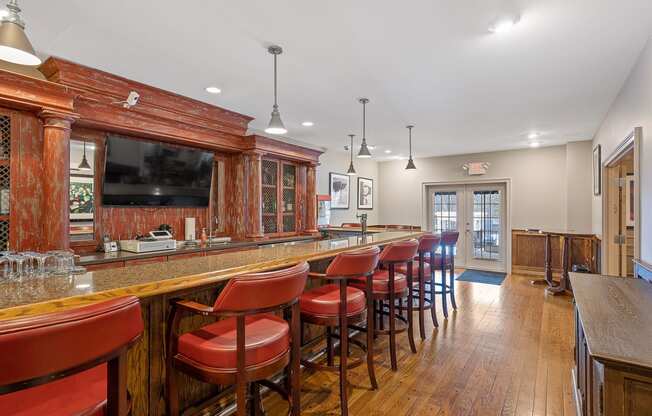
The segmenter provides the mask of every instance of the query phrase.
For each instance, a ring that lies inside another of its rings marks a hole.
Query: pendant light
[[[83,146],[83,157],[79,165],[78,164],[78,169],[84,171],[90,171],[91,167],[87,160],[86,155],[86,141],[84,141]]]
[[[278,135],[287,133],[287,130],[282,122],[278,108],[277,99],[277,56],[282,53],[282,48],[279,46],[270,46],[267,51],[274,56],[274,101],[273,110],[271,114],[271,118],[268,126],[264,131],[269,134]]]
[[[18,7],[17,0],[9,0],[6,6],[8,10],[8,14],[2,18],[0,25],[0,59],[16,64],[35,66],[41,64],[41,59],[36,54],[34,49],[24,31],[25,24],[20,15],[21,9]]]
[[[350,140],[350,144],[349,148],[350,152],[350,164],[347,173],[347,175],[351,176],[355,176],[357,174],[354,167],[353,162],[353,139],[355,135],[353,134],[349,134]]]
[[[408,170],[414,170],[417,168],[416,167],[412,158],[411,137],[412,128],[414,127],[413,125],[409,125],[405,127],[407,127],[409,131],[409,158],[408,163],[405,169]]]
[[[363,118],[362,141],[360,149],[357,156],[359,158],[371,158],[371,153],[367,145],[366,140],[366,105],[370,100],[366,98],[360,98],[359,101],[363,106]]]

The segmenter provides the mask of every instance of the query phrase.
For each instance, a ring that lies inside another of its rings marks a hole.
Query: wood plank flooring
[[[365,365],[350,371],[349,407],[351,415],[443,415],[574,416],[570,371],[573,360],[573,334],[572,305],[570,297],[546,297],[543,287],[530,285],[528,277],[513,275],[507,277],[502,286],[457,282],[458,309],[445,321],[439,307],[440,328],[435,330],[429,325],[426,340],[421,342],[416,328],[417,354],[410,353],[406,335],[399,334],[399,372],[390,371],[386,337],[380,337],[377,344],[384,352],[376,356],[376,372],[380,390],[371,391]],[[339,414],[338,375],[325,372],[305,372],[302,379],[302,415],[324,415]],[[284,415],[288,406],[272,395],[263,402],[269,415]]]

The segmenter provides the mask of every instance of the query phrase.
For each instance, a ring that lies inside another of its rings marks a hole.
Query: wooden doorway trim
[[[626,137],[612,152],[608,157],[603,160],[601,170],[601,174],[603,178],[602,185],[602,227],[603,233],[602,256],[602,269],[605,274],[609,274],[617,264],[613,264],[616,260],[610,256],[609,248],[614,247],[614,241],[615,235],[614,230],[619,228],[609,214],[609,210],[611,199],[608,185],[613,181],[612,177],[612,168],[620,162],[622,158],[626,156],[628,152],[633,150],[634,168],[634,215],[635,219],[634,230],[634,258],[640,258],[641,224],[640,170],[640,159],[642,143],[642,127],[637,127],[626,136]]]

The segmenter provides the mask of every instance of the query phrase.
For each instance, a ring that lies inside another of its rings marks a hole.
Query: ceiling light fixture
[[[489,29],[490,32],[499,34],[500,33],[505,33],[510,31],[519,21],[519,15],[508,15],[497,18],[494,22],[490,24]]]
[[[406,126],[406,127],[409,131],[409,159],[405,169],[408,170],[413,170],[417,169],[412,158],[412,149],[411,145],[412,139],[411,135],[412,129],[415,126],[411,125]]]
[[[25,24],[20,15],[21,9],[18,7],[17,0],[10,0],[7,4],[7,14],[3,16],[0,25],[0,59],[16,64],[34,66],[41,64],[41,59],[36,54],[32,45],[24,32]]]
[[[205,88],[205,91],[212,94],[219,94],[222,92],[220,88],[214,86],[210,86]]]
[[[350,152],[350,164],[347,173],[347,175],[352,176],[356,175],[356,172],[353,163],[353,139],[355,135],[353,134],[349,134],[350,140],[350,144],[349,148]]]
[[[90,171],[91,167],[86,157],[86,141],[84,141],[83,146],[83,157],[79,165],[78,164],[78,169],[84,171]]]
[[[284,125],[281,119],[280,113],[278,109],[277,98],[277,56],[282,53],[282,47],[273,45],[268,48],[268,52],[273,55],[274,59],[274,101],[273,110],[271,114],[271,118],[268,126],[264,131],[269,134],[278,135],[287,133],[287,130]]]
[[[388,149],[383,152],[386,154],[390,154],[393,152],[389,149]]]
[[[540,135],[540,134],[536,132],[532,132],[528,134],[528,139],[537,139]]]
[[[360,149],[357,156],[359,158],[371,158],[372,156],[366,142],[366,105],[370,100],[366,98],[361,98],[358,100],[363,106],[363,118],[362,141]]]
[[[533,148],[537,148],[540,147],[541,143],[537,141],[534,141],[529,143],[529,147]]]
[[[314,123],[311,121],[304,121],[303,123],[302,121],[302,126],[306,127],[310,127],[314,126]]]

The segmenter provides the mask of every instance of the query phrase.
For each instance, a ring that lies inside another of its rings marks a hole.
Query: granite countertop
[[[20,316],[39,314],[83,305],[118,296],[133,295],[143,298],[190,288],[218,283],[236,275],[248,272],[258,272],[292,265],[302,261],[313,261],[333,257],[338,253],[362,247],[419,237],[423,232],[384,232],[371,235],[311,241],[301,241],[264,245],[246,251],[246,255],[237,251],[226,252],[218,255],[198,257],[143,265],[96,271],[74,276],[51,276],[44,278],[29,278],[19,281],[0,278],[0,320]]]
[[[163,256],[170,256],[195,253],[200,252],[207,252],[227,249],[252,247],[297,241],[313,240],[320,237],[310,236],[293,236],[291,237],[277,238],[265,240],[253,241],[234,241],[226,243],[216,243],[210,246],[205,247],[181,248],[173,250],[167,250],[142,253],[137,253],[125,251],[121,251],[110,253],[101,252],[90,254],[82,255],[76,263],[82,266],[107,263],[149,258]]]
[[[570,273],[576,306],[581,319],[589,352],[598,361],[630,366],[636,366],[652,369],[652,315],[652,284],[642,279],[616,277],[590,274]]]

